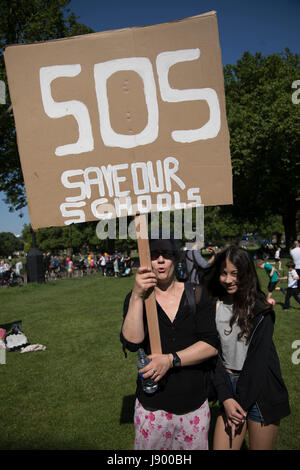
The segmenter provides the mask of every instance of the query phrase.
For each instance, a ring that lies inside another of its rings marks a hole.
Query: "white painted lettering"
[[[165,193],[161,194],[158,194],[157,197],[157,211],[161,212],[162,211],[170,210],[171,209],[172,199],[171,194]]]
[[[72,208],[76,209],[82,207],[83,207],[87,204],[83,201],[79,202],[74,202],[62,203],[60,206],[60,210],[63,217],[78,217],[75,219],[69,219],[64,222],[65,225],[69,225],[73,223],[77,223],[84,222],[86,221],[85,214],[83,210],[67,210]]]
[[[154,142],[158,136],[158,122],[159,116],[155,80],[151,63],[148,58],[140,57],[136,58],[129,58],[117,59],[95,64],[94,69],[94,75],[96,92],[98,104],[98,109],[100,120],[100,130],[103,141],[106,146],[111,147],[132,148]],[[137,73],[143,81],[144,86],[145,100],[148,112],[148,122],[145,128],[139,134],[129,135],[116,133],[111,126],[109,111],[109,107],[106,84],[110,76],[119,71],[133,71]]]
[[[115,196],[120,197],[124,197],[128,195],[130,191],[129,190],[125,191],[120,191],[120,183],[126,181],[126,177],[124,176],[119,176],[117,171],[121,170],[128,169],[128,164],[120,164],[118,165],[114,165],[112,170],[115,192]]]
[[[51,93],[51,84],[53,80],[62,77],[76,77],[81,71],[81,64],[74,64],[70,65],[62,65],[43,67],[40,70],[40,85],[43,105],[46,114],[50,117],[56,119],[71,115],[73,115],[76,120],[78,125],[79,137],[77,142],[57,147],[54,154],[58,156],[63,156],[71,154],[80,154],[84,152],[88,152],[94,150],[94,143],[91,124],[88,109],[84,103],[75,100],[63,102],[55,102]]]
[[[89,167],[84,170],[84,182],[85,180],[87,198],[91,199],[91,185],[96,185],[98,186],[99,194],[102,198],[105,194],[105,191],[103,181],[103,176],[101,171],[99,167]],[[96,173],[96,178],[90,178],[90,174],[94,174],[92,173]]]
[[[131,168],[132,177],[134,192],[137,196],[138,195],[149,193],[149,188],[148,171],[147,164],[143,162],[132,163]],[[138,172],[136,171],[140,168],[142,175],[142,189],[140,189],[139,184]]]
[[[116,198],[114,199],[116,214],[117,217],[120,217],[126,215],[132,215],[132,210],[131,199],[128,195],[126,198],[122,199]],[[122,213],[123,209],[125,213]]]
[[[69,189],[81,188],[80,189],[80,195],[78,196],[66,197],[66,202],[75,202],[83,200],[87,197],[85,189],[85,184],[81,181],[73,182],[69,181],[69,178],[80,175],[84,175],[84,171],[80,169],[76,170],[68,170],[62,173],[61,177],[61,181],[64,186]]]
[[[152,206],[152,202],[151,195],[147,195],[143,196],[138,196],[137,199],[137,209],[139,213],[146,213],[151,211]]]
[[[174,206],[175,210],[184,209],[186,207],[186,203],[181,203],[180,196],[179,192],[175,191],[174,194]]]
[[[112,197],[114,196],[113,179],[113,166],[110,164],[106,166],[108,167],[102,166],[101,165],[101,170],[107,186],[108,190],[108,194],[111,198]]]
[[[156,161],[156,174],[154,177],[153,162],[138,162],[104,166],[100,167],[89,167],[84,170],[80,169],[68,170],[62,173],[61,182],[64,187],[73,191],[79,188],[79,193],[66,197],[61,209],[64,217],[84,217],[84,212],[70,212],[70,209],[77,209],[86,204],[83,200],[90,200],[90,208],[95,218],[107,220],[114,217],[121,217],[138,213],[159,212],[174,210],[180,210],[201,205],[200,188],[187,188],[185,196],[179,191],[186,188],[185,183],[178,177],[179,163],[175,157],[167,157],[162,161]],[[162,189],[159,193],[152,192],[151,189]],[[125,188],[132,187],[132,192],[130,189],[122,190],[121,185]],[[109,203],[109,197],[114,197],[113,201]]]
[[[169,192],[172,188],[171,179],[173,179],[175,183],[177,183],[181,189],[185,189],[185,185],[182,180],[178,177],[177,177],[175,173],[177,172],[179,167],[179,163],[178,160],[173,157],[168,157],[163,161],[164,167],[165,180],[166,190]]]
[[[194,201],[187,204],[187,207],[193,207],[200,206],[202,203],[201,197],[199,193],[200,193],[200,188],[189,188],[187,192],[187,199],[190,201]]]
[[[171,88],[168,79],[168,75],[170,67],[181,62],[197,60],[200,56],[200,49],[190,49],[167,52],[160,53],[157,57],[156,62],[158,77],[162,99],[167,102],[179,102],[186,101],[205,100],[209,106],[210,114],[209,121],[203,126],[197,129],[189,130],[176,130],[171,133],[173,140],[177,142],[187,143],[214,138],[218,135],[221,126],[220,107],[217,93],[211,88],[206,88],[179,90]]]
[[[111,213],[110,211],[113,206],[110,204],[108,204],[108,200],[105,198],[101,198],[93,201],[91,205],[91,210],[94,216],[98,219],[109,219],[115,216],[114,209]],[[103,206],[102,208],[102,212],[99,212],[98,207],[99,206]]]
[[[152,160],[147,162],[148,175],[150,184],[151,192],[153,193],[158,192],[162,192],[164,189],[164,183],[163,174],[162,163],[159,159],[156,162],[157,180],[155,177],[153,168],[153,164]]]

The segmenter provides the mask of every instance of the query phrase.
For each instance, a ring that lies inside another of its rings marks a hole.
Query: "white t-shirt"
[[[15,269],[16,273],[20,275],[20,273],[22,269],[23,265],[21,261],[18,261],[15,266]]]
[[[299,278],[297,273],[295,269],[288,271],[288,288],[297,288],[298,286],[298,278]]]
[[[9,270],[9,265],[7,263],[3,263],[5,264],[1,265],[0,270],[1,273],[3,273]]]
[[[232,305],[225,304],[220,300],[217,305],[216,314],[216,327],[220,338],[223,360],[223,364],[225,368],[231,369],[239,371],[242,370],[248,349],[248,343],[247,345],[245,336],[238,340],[238,336],[241,330],[236,321],[230,328],[230,323],[233,313]]]
[[[300,247],[296,247],[290,251],[290,253],[293,259],[294,264],[296,269],[300,269]]]

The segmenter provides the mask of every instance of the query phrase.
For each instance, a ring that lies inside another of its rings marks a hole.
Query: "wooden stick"
[[[146,314],[149,334],[150,342],[151,354],[156,353],[160,354],[162,353],[159,327],[157,314],[157,310],[154,290],[145,300]],[[137,240],[140,263],[140,266],[146,266],[151,268],[151,260],[146,217],[143,213],[142,215],[135,215],[135,223],[137,235]]]

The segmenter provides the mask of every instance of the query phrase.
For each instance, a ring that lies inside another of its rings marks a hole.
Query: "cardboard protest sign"
[[[16,126],[18,143],[27,196],[29,214],[33,228],[57,226],[153,211],[172,210],[202,205],[232,204],[232,180],[228,132],[225,109],[224,83],[216,14],[209,13],[175,22],[146,27],[110,31],[39,43],[8,46],[5,51],[5,61]]]

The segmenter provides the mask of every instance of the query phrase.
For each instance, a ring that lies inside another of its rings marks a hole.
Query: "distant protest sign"
[[[209,13],[179,21],[146,27],[123,29],[31,44],[8,46],[5,51],[5,61],[16,126],[18,145],[24,178],[31,224],[34,229],[159,211],[232,203],[232,180],[228,131],[225,108],[224,82],[216,13]]]

